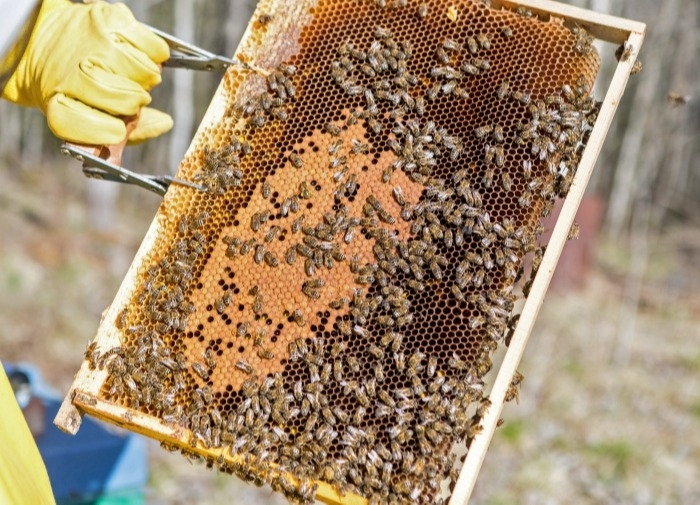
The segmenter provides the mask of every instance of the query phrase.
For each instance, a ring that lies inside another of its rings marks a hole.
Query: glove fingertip
[[[64,140],[81,144],[96,145],[112,145],[121,143],[126,135],[126,126],[122,120],[91,107],[79,101],[61,94],[56,94],[48,102],[46,112],[47,122],[50,130],[58,137]]]
[[[161,135],[172,129],[173,125],[173,120],[171,116],[166,113],[156,109],[150,108],[142,108],[138,124],[129,137],[128,143],[131,145],[143,142]]]

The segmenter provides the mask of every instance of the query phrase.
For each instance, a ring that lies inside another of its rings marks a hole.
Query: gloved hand
[[[169,48],[163,40],[137,21],[124,4],[109,4],[102,1],[88,4],[74,4],[66,0],[44,0],[38,19],[26,50],[15,72],[4,89],[3,96],[12,102],[40,108],[47,117],[49,127],[55,135],[65,140],[83,144],[106,145],[117,144],[124,140],[126,133],[124,121],[118,116],[131,116],[140,113],[139,123],[129,138],[129,142],[139,142],[166,132],[172,127],[172,118],[165,113],[144,107],[152,101],[148,91],[161,81],[159,64],[169,58]]]

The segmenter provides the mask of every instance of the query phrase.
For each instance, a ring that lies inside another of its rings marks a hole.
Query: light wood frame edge
[[[635,29],[626,32],[625,40],[632,46],[632,53],[627,60],[619,62],[614,73],[572,184],[554,228],[538,271],[522,309],[520,318],[499,370],[490,395],[491,405],[483,418],[483,431],[476,436],[469,447],[464,464],[450,498],[449,505],[466,505],[472,493],[485,456],[492,439],[505,402],[505,397],[523,354],[552,277],[592,172],[643,41],[646,25],[624,19],[602,15],[548,1],[528,0],[508,1],[493,1],[511,8],[520,5],[534,10],[536,5],[539,13],[546,6],[555,5],[561,7],[549,13],[564,16],[570,11],[576,14],[575,22],[584,19],[591,23],[595,19],[616,22],[610,30],[600,29],[597,34],[612,34],[611,39],[595,37],[608,42],[619,43],[619,27],[626,26]],[[590,32],[597,33],[591,27],[585,26]]]

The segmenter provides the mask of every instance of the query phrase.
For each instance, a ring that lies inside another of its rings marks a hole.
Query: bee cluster
[[[86,354],[91,365],[109,371],[102,393],[105,398],[188,429],[190,439],[163,446],[260,485],[268,483],[294,501],[312,502],[318,480],[367,498],[372,503],[430,503],[439,498],[444,481],[455,482],[462,462],[451,452],[455,443],[472,441],[490,404],[482,380],[491,367],[491,354],[502,343],[508,345],[519,316],[512,314],[520,278],[525,296],[543,256],[540,217],[549,214],[556,198],[566,196],[598,107],[589,94],[600,60],[580,29],[491,8],[476,0],[462,0],[447,13],[441,2],[321,1],[299,36],[299,52],[268,76],[260,93],[233,103],[220,124],[205,132],[199,148],[184,161],[179,176],[197,180],[208,192],[179,191],[166,197],[170,216],[140,271],[138,289],[115,323],[122,336],[121,346],[107,351],[92,346]],[[232,68],[223,81],[230,96],[260,77]],[[523,257],[532,254],[532,272],[523,277]],[[516,399],[520,375],[514,377],[507,398]],[[271,1],[262,1],[258,12],[274,12]],[[222,450],[219,457],[200,455],[211,449]]]

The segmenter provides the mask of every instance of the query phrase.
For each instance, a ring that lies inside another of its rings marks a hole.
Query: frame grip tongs
[[[83,163],[83,172],[85,177],[135,185],[146,189],[163,197],[172,183],[203,191],[207,191],[203,186],[176,178],[169,175],[150,175],[137,173],[111,162],[109,157],[102,157],[110,151],[104,146],[95,147],[79,145],[65,142],[61,147],[61,152],[74,158]]]

